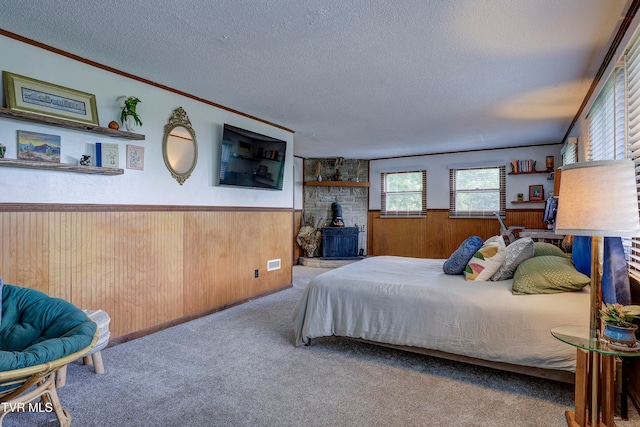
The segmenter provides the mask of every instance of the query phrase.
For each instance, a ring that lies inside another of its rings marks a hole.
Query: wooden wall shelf
[[[344,181],[346,182],[338,181],[306,181],[305,184],[307,186],[316,186],[339,187],[369,187],[371,183],[367,182],[360,182]]]
[[[545,200],[541,200],[543,201],[511,201],[512,204],[536,204],[545,203]]]
[[[45,169],[69,172],[83,173],[88,174],[115,175],[119,175],[124,173],[124,169],[89,166],[83,166],[61,163],[54,163],[24,160],[0,158],[0,167],[11,167],[37,169]]]
[[[145,140],[145,135],[128,132],[99,126],[91,124],[72,121],[53,117],[4,108],[0,108],[0,117],[5,118],[36,123],[49,125],[63,128],[88,132],[99,134],[112,137],[133,140]]]

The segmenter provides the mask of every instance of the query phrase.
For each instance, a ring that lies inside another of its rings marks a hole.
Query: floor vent
[[[280,269],[281,267],[281,260],[279,259],[275,259],[273,260],[268,260],[267,263],[267,271],[271,271]]]

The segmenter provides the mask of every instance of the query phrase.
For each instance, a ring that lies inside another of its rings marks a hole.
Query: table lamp
[[[601,303],[601,271],[599,267],[603,244],[603,237],[640,237],[640,225],[635,167],[632,160],[605,160],[570,164],[561,167],[562,171],[556,222],[556,234],[592,237],[591,276],[590,339],[597,339],[600,327],[599,314]]]

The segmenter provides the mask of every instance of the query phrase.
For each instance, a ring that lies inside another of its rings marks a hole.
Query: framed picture
[[[266,177],[267,175],[267,173],[268,167],[264,165],[259,165],[257,175],[261,177]]]
[[[119,168],[119,145],[112,143],[101,143],[101,156],[100,160],[101,162],[101,167]]]
[[[60,155],[61,141],[60,136],[27,131],[17,130],[18,140],[18,159],[25,160],[38,161],[54,163],[60,163]]]
[[[544,199],[544,190],[542,185],[532,185],[530,186],[529,187],[529,201],[543,201]]]
[[[71,89],[19,75],[3,71],[4,88],[7,102],[7,108],[80,122],[99,125],[95,95]]]
[[[126,167],[129,169],[140,170],[144,170],[144,147],[140,146],[133,145],[127,144],[126,149]]]

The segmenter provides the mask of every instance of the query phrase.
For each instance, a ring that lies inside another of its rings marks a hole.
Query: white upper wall
[[[95,142],[119,144],[120,167],[126,171],[123,175],[107,176],[34,169],[0,168],[0,203],[71,203],[94,204],[185,205],[293,208],[293,178],[293,134],[277,127],[112,73],[0,35],[0,55],[6,71],[93,94],[96,98],[100,125],[106,127],[111,120],[118,120],[120,110],[116,98],[122,95],[135,96],[142,100],[137,109],[144,125],[135,132],[146,135],[145,141],[133,141],[32,123],[0,118],[0,142],[7,146],[6,158],[17,158],[17,130],[27,130],[61,136],[61,162],[75,164],[83,154],[93,155]],[[218,159],[224,123],[287,141],[283,191],[220,187],[215,185],[218,168]],[[184,108],[195,130],[198,146],[198,162],[190,178],[181,187],[165,166],[162,154],[163,132],[173,110],[180,106]],[[144,171],[126,169],[126,144],[144,146]],[[188,67],[184,78],[189,78]]]
[[[449,167],[453,165],[473,165],[485,163],[503,163],[507,165],[507,174],[510,170],[509,163],[516,159],[521,160],[536,160],[536,169],[545,171],[545,160],[546,156],[554,155],[555,167],[561,166],[561,158],[560,154],[561,144],[533,147],[441,154],[378,160],[371,161],[369,170],[370,176],[370,185],[369,206],[370,210],[379,210],[381,206],[381,173],[390,171],[413,170],[427,169],[427,209],[449,209]],[[542,208],[544,205],[530,204],[511,204],[510,202],[516,200],[518,193],[524,193],[524,199],[528,199],[529,185],[543,185],[545,200],[553,189],[553,181],[547,179],[548,174],[528,174],[524,175],[506,175],[506,193],[507,209],[521,209]]]

